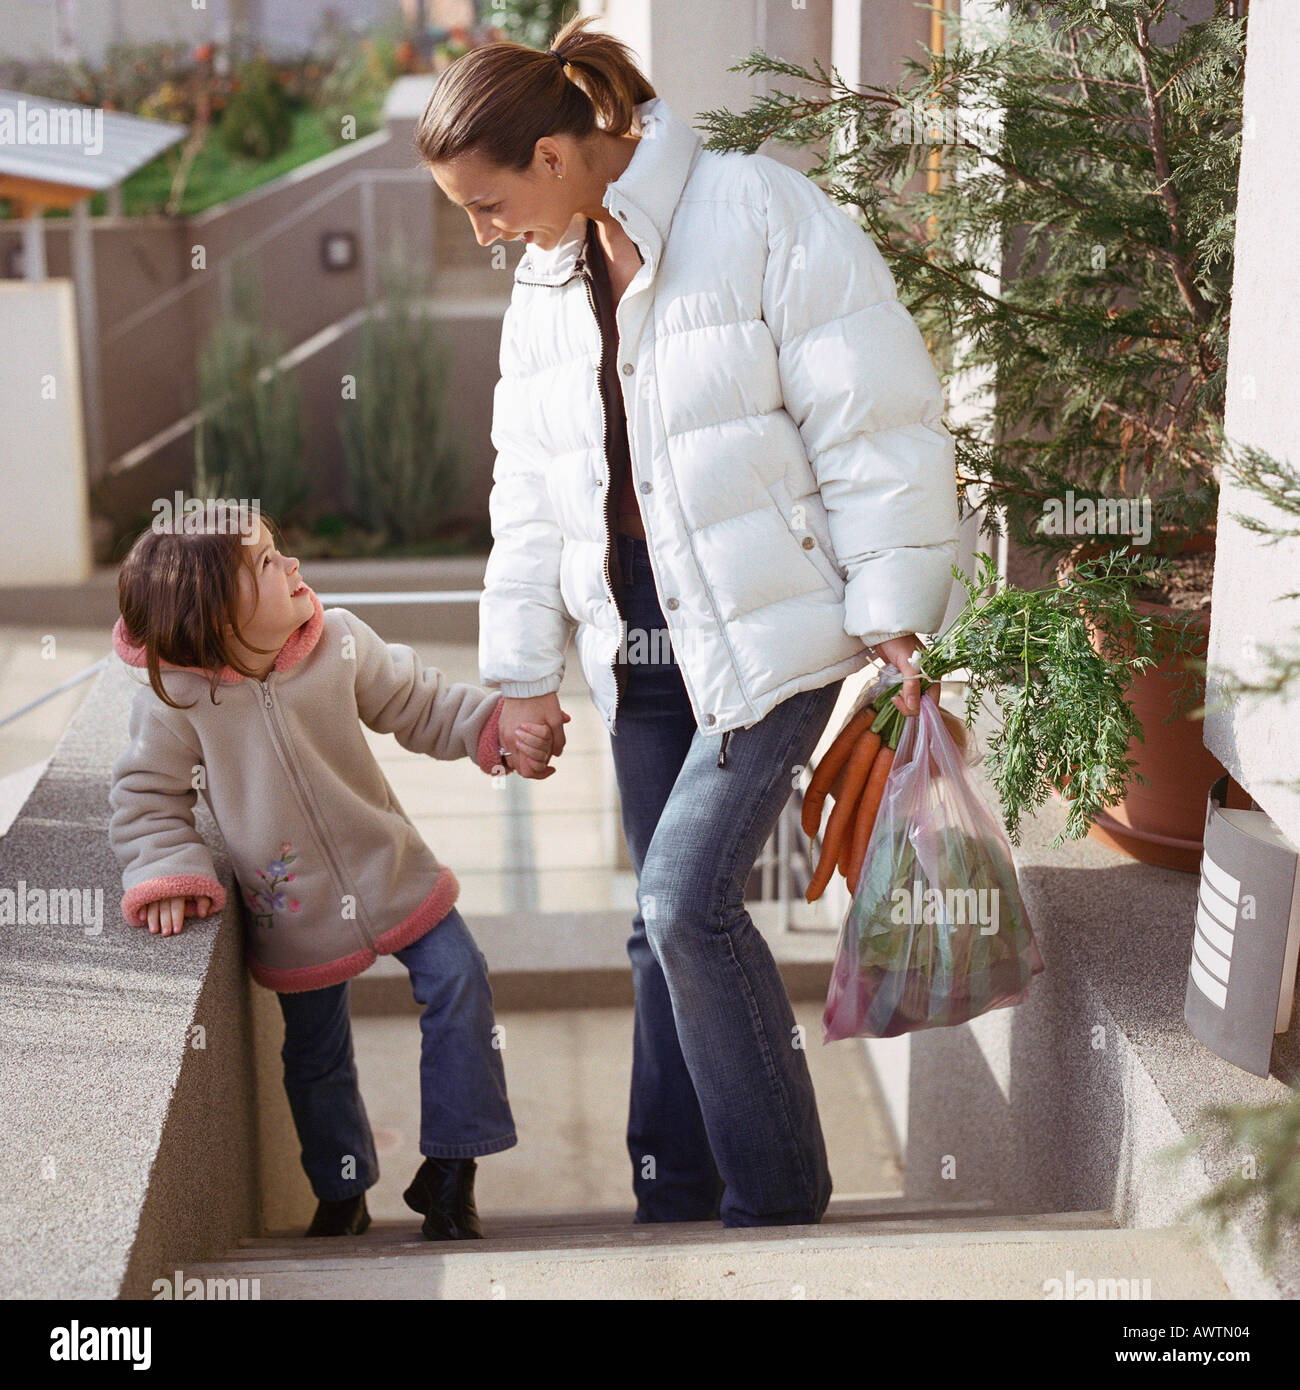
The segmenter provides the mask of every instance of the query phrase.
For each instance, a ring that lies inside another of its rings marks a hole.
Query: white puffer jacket
[[[608,187],[602,204],[618,217],[645,261],[618,302],[618,379],[625,398],[632,467],[658,594],[698,726],[707,736],[753,725],[787,697],[846,677],[872,660],[867,648],[892,635],[937,632],[950,594],[958,523],[953,439],[939,420],[945,404],[935,368],[879,251],[859,223],[805,175],[765,155],[707,151],[694,130],[656,97],[637,107],[642,135],[626,171]],[[480,608],[480,681],[510,697],[537,696],[559,688],[572,633],[595,705],[612,733],[616,725],[617,686],[613,666],[624,633],[608,576],[612,540],[604,414],[598,385],[602,340],[581,256],[587,219],[578,216],[555,248],[527,245],[503,324],[491,439],[497,452],[489,506],[493,541]]]

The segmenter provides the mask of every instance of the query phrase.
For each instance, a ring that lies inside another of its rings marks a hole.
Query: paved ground
[[[67,680],[110,651],[109,632],[98,628],[67,628],[53,625],[48,633],[32,628],[0,626],[0,719]],[[88,682],[54,698],[13,723],[0,728],[0,779],[47,758],[90,686]]]
[[[620,882],[610,874],[621,830],[607,733],[595,709],[574,658],[559,692],[562,707],[573,718],[566,726],[566,751],[555,761],[556,775],[541,781],[517,778],[489,779],[467,759],[439,763],[404,750],[390,735],[366,735],[393,790],[424,838],[443,862],[453,865],[462,885],[461,909],[472,923],[472,913],[606,909],[627,901]],[[441,669],[448,680],[478,683],[477,649],[465,644],[412,643],[424,661]]]

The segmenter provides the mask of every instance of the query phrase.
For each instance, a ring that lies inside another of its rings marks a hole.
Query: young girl
[[[247,963],[256,982],[277,992],[285,1021],[284,1082],[318,1208],[307,1235],[357,1234],[370,1224],[364,1192],[378,1180],[379,1168],[354,1066],[346,982],[388,953],[404,962],[422,1015],[420,1168],[404,1195],[430,1240],[482,1237],[473,1196],[475,1158],[516,1144],[485,963],[455,905],[459,880],[423,843],[369,750],[361,725],[394,735],[403,746],[442,760],[469,757],[487,774],[518,770],[550,776],[551,734],[544,724],[522,730],[510,755],[497,742],[501,697],[472,684],[450,684],[406,646],[385,643],[362,621],[343,608],[325,611],[261,517],[250,530],[148,531],[137,539],[121,568],[114,648],[126,663],[149,673],[132,706],[129,744],[113,768],[111,842],[123,866],[124,919],[163,936],[180,933],[186,916],[206,917],[226,904],[209,849],[195,830],[193,806],[200,790],[222,833],[247,910]]]

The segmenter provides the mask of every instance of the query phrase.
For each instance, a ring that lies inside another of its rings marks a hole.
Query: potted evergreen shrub
[[[1138,858],[1195,871],[1207,788],[1223,770],[1203,746],[1200,722],[1188,717],[1204,691],[1197,658],[1205,649],[1223,417],[1246,25],[1220,0],[1211,18],[1187,23],[1176,0],[1056,0],[1050,5],[1003,0],[996,24],[981,32],[949,16],[944,52],[908,61],[896,86],[860,88],[756,51],[735,67],[796,81],[797,92],[764,94],[744,112],[702,112],[709,148],[756,150],[767,140],[819,149],[810,174],[864,221],[954,389],[983,377],[987,393],[965,399],[956,437],[959,490],[967,507],[983,506],[982,531],[1007,534],[1025,557],[1068,585],[1078,564],[1112,554],[1149,559],[1130,570],[1135,606],[1160,629],[1159,661],[1138,673],[1128,696],[1139,719],[1130,749],[1136,775],[1126,795],[1091,830]],[[1124,651],[1128,611],[1096,638]]]

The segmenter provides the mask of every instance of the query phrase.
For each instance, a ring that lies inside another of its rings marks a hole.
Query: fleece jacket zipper
[[[265,680],[259,681],[263,695],[263,711],[277,755],[288,774],[301,810],[312,828],[335,886],[341,911],[345,896],[352,896],[356,910],[355,922],[364,945],[374,951],[374,942],[364,924],[364,910],[359,893],[347,893],[347,883],[340,867],[322,817],[316,813],[309,787],[300,770],[278,708],[272,698],[270,685],[273,673]]]

